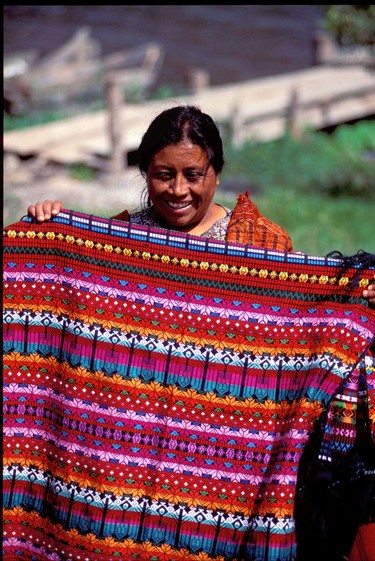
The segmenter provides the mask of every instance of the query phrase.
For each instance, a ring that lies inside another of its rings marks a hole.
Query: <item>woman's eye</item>
[[[169,172],[159,172],[155,174],[155,178],[160,180],[165,181],[169,180],[174,176]]]
[[[204,176],[205,175],[199,172],[191,172],[185,175],[185,176],[187,180],[191,182],[195,182],[201,180]]]

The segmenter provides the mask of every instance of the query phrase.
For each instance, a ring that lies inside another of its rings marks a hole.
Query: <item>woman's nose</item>
[[[173,192],[176,196],[180,196],[184,194],[188,191],[188,183],[186,179],[183,174],[178,174],[172,179],[171,183],[171,187]]]

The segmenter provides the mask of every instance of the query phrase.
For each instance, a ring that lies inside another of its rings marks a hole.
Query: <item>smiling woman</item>
[[[373,256],[366,254],[346,265],[370,269],[365,280],[356,287],[359,308],[351,309],[350,280],[324,259],[293,253],[289,234],[260,213],[247,194],[241,194],[233,211],[213,201],[224,163],[222,140],[213,119],[196,107],[180,105],[163,111],[150,124],[139,146],[139,168],[146,182],[143,210],[130,214],[126,209],[110,219],[78,217],[78,230],[52,233],[48,224],[31,224],[31,240],[36,236],[37,247],[51,239],[77,245],[73,252],[63,249],[67,264],[59,267],[65,277],[79,249],[89,254],[84,266],[92,266],[92,274],[84,269],[83,278],[92,277],[92,291],[79,290],[85,317],[89,317],[92,345],[83,329],[82,343],[71,343],[74,365],[77,354],[88,362],[96,377],[99,367],[110,374],[114,370],[123,374],[124,383],[136,381],[141,394],[135,397],[134,433],[107,430],[108,440],[118,433],[130,449],[122,454],[119,469],[129,470],[129,477],[120,474],[127,485],[138,484],[138,472],[148,487],[141,502],[135,497],[128,510],[118,507],[114,523],[105,520],[121,503],[103,494],[95,517],[100,520],[98,536],[131,536],[131,557],[142,543],[151,549],[141,559],[161,559],[158,548],[166,546],[168,560],[265,561],[308,561],[306,555],[296,556],[296,546],[310,550],[310,542],[316,542],[319,551],[312,561],[343,561],[325,552],[314,520],[303,543],[295,541],[294,498],[297,469],[303,441],[312,425],[303,425],[312,413],[318,415],[334,395],[345,403],[344,419],[335,425],[328,415],[327,434],[334,434],[341,452],[347,450],[346,414],[360,389],[359,358],[368,347],[368,370],[372,372],[372,322],[366,317],[363,296],[375,298],[375,286],[367,286],[373,271]],[[61,201],[43,201],[30,206],[28,210],[38,223],[53,217],[51,229],[66,217]],[[113,302],[106,299],[99,309],[99,298],[106,298],[105,285],[120,270],[118,298]],[[105,303],[115,315],[107,354],[105,341],[108,325],[95,324],[97,313],[107,321]],[[150,383],[161,392],[151,409],[144,410],[145,426],[141,423],[143,402],[149,406]],[[337,343],[338,358],[348,353],[348,367],[327,361]],[[346,335],[338,326],[352,325],[354,310],[364,324]],[[337,538],[331,543],[346,555],[350,545]],[[343,306],[343,320],[333,317],[333,324],[327,329],[328,317]],[[135,393],[121,387],[120,404]],[[84,243],[82,230],[87,222],[92,233]],[[13,244],[18,232],[10,228],[8,245]],[[25,311],[25,338],[29,332],[29,310]],[[115,349],[121,331],[128,339]],[[113,452],[106,449],[104,461],[111,461]],[[367,333],[358,352],[359,333]],[[109,397],[100,387],[100,403]],[[246,428],[251,441],[238,436]],[[69,211],[66,219],[69,226],[75,218]],[[328,395],[320,402],[316,401],[322,390]],[[20,258],[30,258],[21,245]],[[9,279],[14,277],[13,252]],[[358,524],[351,524],[352,542]],[[158,434],[151,435],[152,417]],[[85,299],[95,298],[90,310]],[[101,424],[98,442],[101,447],[103,434]],[[212,432],[221,436],[216,446]],[[161,414],[161,404],[171,418]],[[70,526],[70,505],[66,526]],[[25,235],[21,223],[21,243]],[[121,404],[121,415],[128,415]],[[102,460],[95,451],[95,462]],[[311,364],[304,361],[311,354]],[[150,336],[145,345],[141,339]],[[76,499],[73,490],[70,503]]]

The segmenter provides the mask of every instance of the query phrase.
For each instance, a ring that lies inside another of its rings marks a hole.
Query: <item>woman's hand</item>
[[[40,201],[35,204],[29,205],[27,209],[28,214],[34,217],[38,221],[42,222],[49,219],[54,216],[58,214],[63,207],[63,203],[60,201],[43,200],[45,201]]]
[[[370,284],[363,292],[363,297],[368,299],[370,305],[375,305],[375,284]]]

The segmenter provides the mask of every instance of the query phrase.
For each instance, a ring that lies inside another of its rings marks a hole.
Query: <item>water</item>
[[[20,50],[38,49],[42,55],[58,47],[70,38],[81,25],[88,25],[92,30],[92,36],[101,43],[103,54],[139,45],[151,41],[157,41],[165,48],[166,54],[156,87],[167,84],[177,91],[186,85],[186,73],[193,67],[199,67],[209,73],[212,86],[294,71],[313,66],[313,37],[323,17],[323,6],[317,5],[202,5],[166,5],[162,6],[4,6],[4,54],[8,55]]]

